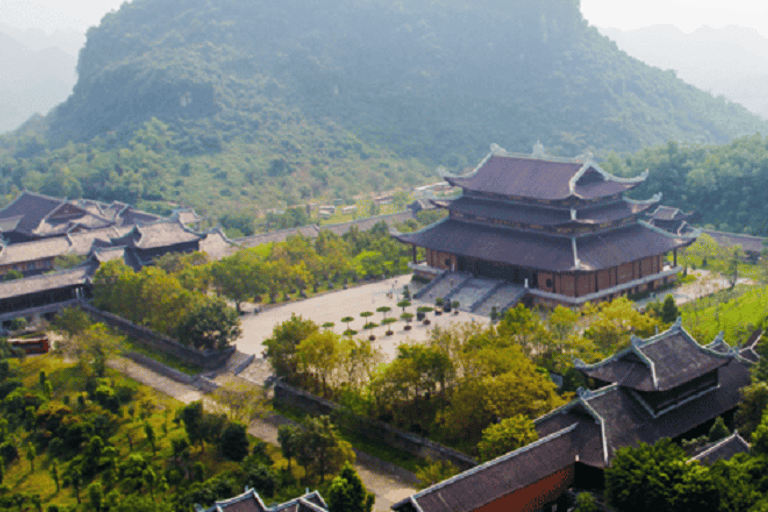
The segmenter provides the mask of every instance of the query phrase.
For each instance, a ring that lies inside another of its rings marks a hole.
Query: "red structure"
[[[623,197],[625,193],[644,181],[648,174],[635,178],[620,178],[607,173],[587,155],[572,159],[556,158],[545,155],[541,146],[535,147],[533,155],[512,155],[493,145],[492,151],[471,174],[460,176],[445,176],[449,184],[462,189],[461,196],[452,200],[433,201],[435,205],[448,210],[448,217],[416,233],[394,235],[399,241],[412,245],[426,249],[425,265],[415,265],[414,270],[424,276],[434,276],[447,271],[465,272],[478,277],[496,278],[523,285],[528,289],[526,300],[531,304],[575,305],[653,289],[674,279],[677,273],[676,250],[694,242],[698,232],[683,234],[671,233],[637,218],[660,201],[660,194],[643,202]],[[672,265],[665,264],[665,254],[672,252]]]
[[[9,344],[13,347],[24,351],[27,355],[32,354],[43,354],[48,352],[50,348],[49,341],[46,335],[42,335],[31,338],[24,338],[8,339]]]

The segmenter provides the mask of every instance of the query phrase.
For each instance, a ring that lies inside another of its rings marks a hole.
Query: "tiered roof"
[[[545,155],[539,146],[532,156],[512,155],[492,145],[492,152],[476,169],[466,176],[445,176],[448,183],[463,188],[463,195],[452,200],[434,200],[432,204],[450,210],[448,218],[413,234],[393,234],[399,241],[442,252],[546,271],[593,271],[617,266],[646,257],[659,255],[693,243],[698,233],[676,235],[637,219],[638,215],[649,210],[661,199],[660,193],[645,202],[624,198],[622,194],[645,180],[647,173],[634,178],[621,178],[604,171],[588,155],[574,159],[553,158]]]
[[[446,179],[451,185],[460,187],[465,190],[479,193],[518,198],[526,198],[543,201],[560,201],[571,199],[592,200],[603,197],[616,195],[631,189],[644,181],[647,173],[635,178],[620,178],[606,172],[588,157],[569,159],[552,158],[542,154],[535,156],[512,155],[497,147],[492,146],[492,153],[471,173],[464,176],[446,175]]]
[[[640,223],[601,233],[584,235],[577,237],[499,227],[447,218],[420,231],[408,234],[394,234],[402,242],[443,252],[547,271],[559,272],[580,270],[587,271],[613,267],[645,257],[661,254],[692,243],[695,239],[674,236]]]
[[[588,377],[641,391],[666,391],[704,375],[727,364],[738,355],[732,350],[717,350],[717,338],[714,343],[706,346],[699,345],[682,326],[681,319],[678,319],[669,330],[645,340],[632,336],[630,347],[598,363],[589,365],[577,360],[574,367]]]

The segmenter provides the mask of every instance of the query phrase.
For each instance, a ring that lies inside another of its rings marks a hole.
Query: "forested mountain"
[[[768,74],[768,39],[753,29],[731,25],[716,29],[706,26],[687,34],[672,25],[655,25],[625,32],[615,28],[598,28],[601,33],[617,43],[620,49],[650,65],[675,71],[678,77],[699,88],[717,95],[721,94],[730,100],[741,104],[768,120],[768,101],[763,91]]]
[[[673,140],[723,144],[735,137],[768,129],[768,125],[739,106],[714,97],[627,56],[582,19],[578,0],[479,0],[469,3],[457,0],[343,0],[331,3],[309,0],[270,2],[259,0],[132,0],[89,31],[77,67],[79,79],[71,97],[48,116],[0,142],[5,192],[12,187],[69,189],[105,199],[179,200],[215,211],[299,202],[314,196],[338,196],[425,181],[437,164],[457,171],[478,162],[493,141],[512,151],[528,151],[538,139],[553,153],[571,155],[590,149],[636,150],[645,145]]]

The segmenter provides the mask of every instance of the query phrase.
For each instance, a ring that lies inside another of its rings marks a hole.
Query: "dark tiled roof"
[[[580,209],[577,214],[577,219],[583,221],[595,223],[601,223],[617,221],[643,212],[652,207],[654,203],[646,202],[631,202],[624,200],[619,201],[591,208]]]
[[[46,259],[65,254],[70,251],[70,242],[64,237],[55,237],[22,243],[6,245],[0,248],[0,265],[12,265],[20,263]]]
[[[132,207],[128,207],[119,214],[120,225],[139,225],[153,223],[162,220],[160,216],[144,212],[137,210]]]
[[[237,248],[234,245],[220,229],[214,229],[214,230],[206,234],[199,244],[199,251],[206,253],[211,260],[217,260],[229,255]]]
[[[247,490],[244,494],[222,501],[216,501],[214,506],[210,507],[206,512],[327,512],[328,507],[317,490],[284,503],[269,507],[266,506],[258,494],[255,490]]]
[[[198,241],[204,236],[188,229],[178,222],[170,221],[161,221],[140,226],[135,226],[128,233],[121,237],[112,240],[114,245],[124,245],[141,249],[151,249]]]
[[[583,440],[592,436],[584,436],[581,430],[590,427],[574,421],[569,425],[533,443],[418,492],[411,497],[396,504],[392,508],[397,510],[415,502],[421,512],[470,512],[544,478],[575,463],[577,454],[583,449]]]
[[[0,218],[5,218],[21,216],[21,218],[16,229],[25,233],[32,233],[39,225],[43,219],[64,203],[64,200],[30,192],[25,191],[0,212]]]
[[[713,238],[719,245],[730,246],[740,245],[744,251],[759,254],[768,248],[768,238],[759,237],[741,234],[729,233],[711,230],[704,230],[703,232]]]
[[[648,215],[652,219],[664,221],[681,220],[687,219],[691,214],[683,212],[677,208],[661,205],[656,208],[656,210]]]
[[[79,267],[63,271],[4,282],[0,282],[0,299],[15,297],[36,293],[64,288],[72,286],[85,284],[90,278],[95,270],[95,266],[77,266]]]
[[[559,272],[577,270],[588,271],[609,268],[650,256],[659,255],[691,243],[693,239],[674,237],[639,224],[602,233],[582,236],[576,239],[577,254],[574,254],[572,238],[537,232],[529,232],[460,221],[455,219],[447,219],[415,233],[396,235],[397,240],[443,252],[536,269]],[[577,255],[580,265],[575,264]]]
[[[601,443],[604,439],[609,461],[615,454],[616,450],[624,446],[631,446],[641,442],[652,444],[664,437],[674,438],[736,407],[740,400],[740,389],[750,383],[750,374],[748,365],[732,358],[727,364],[718,369],[719,387],[696,396],[690,400],[657,416],[652,415],[635,392],[628,388],[614,384],[593,392],[586,392],[577,400],[535,421],[539,435],[546,435],[559,429],[565,422],[590,421],[578,410],[586,404],[600,418],[601,432],[598,436]],[[605,463],[596,466],[605,467]],[[586,459],[581,461],[590,464]]]
[[[206,512],[266,512],[269,510],[264,504],[256,491],[248,489],[245,493],[229,499],[221,501],[216,501],[214,506],[209,508]]]
[[[571,181],[585,164],[581,163],[558,162],[532,158],[523,158],[493,155],[479,166],[471,175],[445,178],[452,185],[474,191],[509,196],[548,200],[561,200],[572,196],[589,199],[616,194],[632,188],[636,184],[617,181],[601,179],[580,185],[577,181],[575,190],[571,190]]]
[[[602,381],[617,384],[641,391],[666,391],[697,378],[725,365],[737,356],[732,350],[724,353],[699,345],[682,327],[680,319],[669,329],[644,341],[633,337],[629,348],[593,365],[585,365],[577,360],[576,368],[587,376]]]
[[[15,231],[17,228],[20,221],[23,217],[22,215],[18,215],[12,217],[0,218],[0,233],[2,232]]]
[[[577,250],[582,270],[594,270],[608,268],[647,257],[666,253],[674,249],[686,246],[694,242],[696,238],[677,237],[639,222],[630,226],[609,231],[577,238]]]
[[[729,460],[735,455],[739,453],[748,453],[750,449],[750,445],[736,432],[730,436],[704,448],[701,452],[691,458],[690,460],[697,460],[704,464],[709,465],[719,460]]]

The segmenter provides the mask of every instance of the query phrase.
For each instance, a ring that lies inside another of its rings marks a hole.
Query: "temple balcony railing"
[[[430,266],[425,261],[415,262],[408,262],[408,268],[420,275],[426,276],[429,275],[433,277],[437,277],[448,271],[446,270]]]
[[[602,299],[608,295],[620,293],[627,291],[635,287],[648,284],[648,283],[676,275],[683,270],[682,266],[676,266],[658,273],[650,275],[595,292],[578,297],[572,297],[556,293],[548,292],[539,289],[529,288],[528,292],[532,295],[569,304],[575,306],[579,306],[589,302]]]

